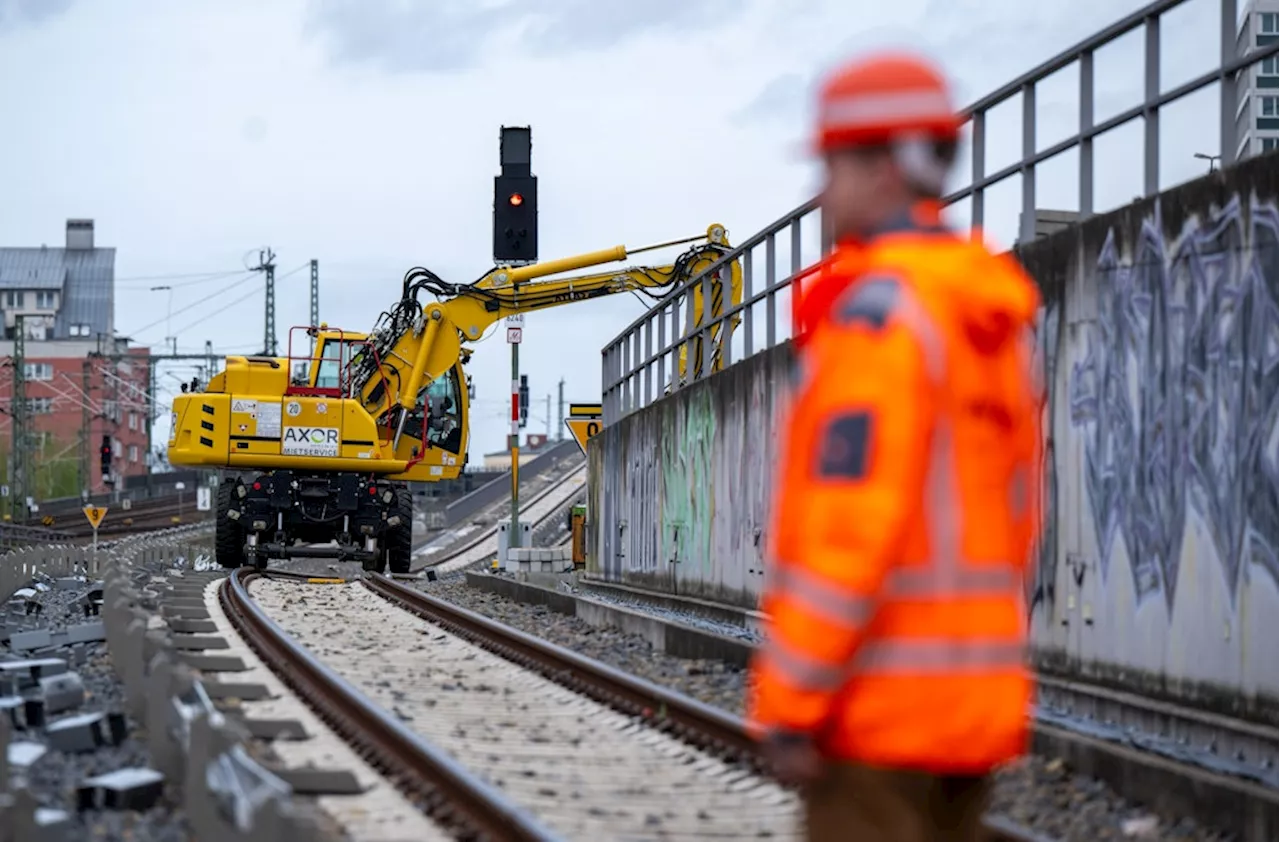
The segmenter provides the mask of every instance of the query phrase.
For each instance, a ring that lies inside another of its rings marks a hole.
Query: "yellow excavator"
[[[496,267],[472,284],[449,284],[425,268],[407,272],[399,302],[380,317],[370,334],[356,334],[319,325],[290,332],[288,356],[227,356],[224,367],[202,390],[185,391],[175,398],[167,459],[175,466],[223,469],[216,500],[215,556],[223,567],[266,567],[269,559],[302,556],[360,561],[367,570],[408,573],[412,552],[413,499],[407,484],[456,478],[466,465],[468,434],[468,346],[504,317],[625,292],[642,293],[656,299],[709,269],[711,306],[704,308],[703,283],[693,291],[693,321],[679,350],[678,373],[703,371],[704,337],[710,344],[711,370],[720,370],[738,317],[702,330],[703,323],[724,313],[725,285],[732,307],[742,302],[742,275],[739,260],[724,260],[730,250],[725,227],[712,224],[704,237],[683,239],[631,251],[622,246],[532,265]],[[563,277],[550,276],[624,260],[642,251],[696,242],[669,265]],[[315,346],[294,372],[294,333],[302,330]]]

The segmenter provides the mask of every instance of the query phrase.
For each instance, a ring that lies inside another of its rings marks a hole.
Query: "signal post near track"
[[[500,127],[500,160],[501,174],[494,178],[494,225],[493,256],[495,264],[511,266],[527,265],[537,263],[537,178],[531,171],[531,127]],[[519,371],[519,346],[522,340],[524,321],[522,313],[507,316],[507,338],[511,349],[512,371],[512,412],[510,442],[511,462],[511,524],[508,547],[517,549],[521,544],[519,521],[519,429],[525,425],[527,416],[527,386]]]

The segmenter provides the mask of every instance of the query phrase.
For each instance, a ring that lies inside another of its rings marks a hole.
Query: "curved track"
[[[745,723],[735,716],[438,599],[387,576],[371,574],[341,584],[285,571],[239,570],[224,582],[219,595],[224,611],[260,658],[337,732],[440,825],[460,838],[527,839],[802,839],[798,798],[768,777]],[[522,513],[538,525],[554,515],[577,490],[580,469],[527,503]],[[491,529],[429,564],[437,569],[467,566],[490,556]],[[994,818],[989,829],[997,842],[1031,842],[1035,837]]]
[[[493,788],[398,722],[391,714],[375,705],[338,674],[285,633],[249,596],[248,585],[266,574],[244,569],[235,571],[221,586],[219,597],[226,616],[263,661],[336,732],[343,736],[372,765],[384,773],[403,793],[423,807],[425,813],[464,839],[494,839],[518,842],[553,839],[518,809],[513,809]],[[296,581],[308,578],[281,576]]]

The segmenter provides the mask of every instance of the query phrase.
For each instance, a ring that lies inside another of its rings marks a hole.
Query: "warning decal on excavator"
[[[108,510],[107,507],[91,506],[83,507],[83,511],[91,527],[95,530],[100,526]]]
[[[232,402],[232,407],[231,411],[235,413],[245,413],[252,414],[256,413],[257,407],[257,402],[253,400],[249,400],[237,399]]]
[[[281,443],[281,455],[323,457],[339,457],[340,436],[338,428],[315,427],[286,427],[283,432]]]
[[[579,417],[566,419],[565,423],[584,454],[586,453],[586,444],[588,440],[598,434],[603,425],[600,418]]]

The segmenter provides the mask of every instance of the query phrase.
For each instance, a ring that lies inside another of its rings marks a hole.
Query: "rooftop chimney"
[[[68,219],[66,225],[66,246],[67,250],[78,249],[94,249],[94,223],[92,219]]]

